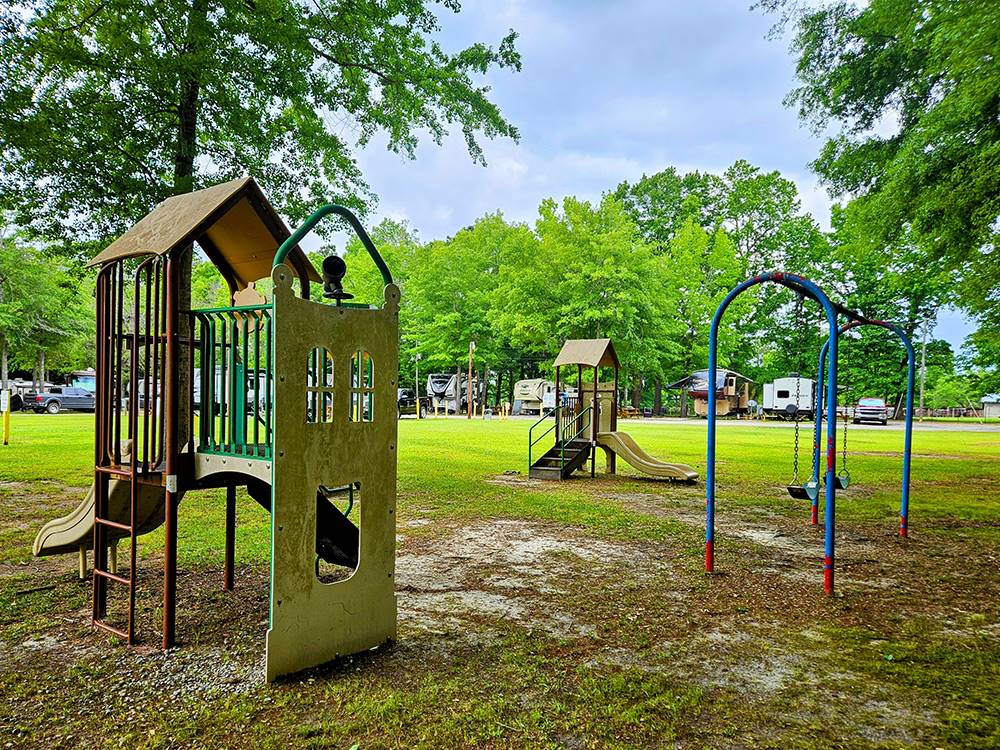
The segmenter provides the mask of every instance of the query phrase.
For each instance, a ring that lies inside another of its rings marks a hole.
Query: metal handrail
[[[588,407],[563,424],[560,419],[563,406],[556,406],[541,416],[529,429],[528,467],[529,471],[533,463],[533,448],[538,443],[548,434],[555,431],[556,435],[555,444],[560,450],[560,469],[566,465],[565,450],[566,445],[580,437],[591,427],[592,413],[592,407]],[[536,438],[532,438],[534,429],[551,417],[555,417],[553,424]],[[586,415],[587,421],[571,436],[566,438],[566,432],[574,423],[581,422]]]
[[[335,204],[326,204],[314,211],[298,229],[281,244],[276,253],[273,262],[273,267],[279,266],[285,259],[291,250],[327,215],[334,214],[342,218],[350,225],[369,254],[381,274],[383,281],[386,285],[393,283],[391,273],[374,244],[356,216],[348,208]]]
[[[271,364],[272,304],[264,304],[196,309],[187,312],[200,326],[199,344],[200,359],[198,376],[201,385],[198,451],[202,452],[267,459],[271,457],[273,381]],[[253,380],[253,403],[249,402],[251,376]]]
[[[534,445],[551,432],[556,429],[559,423],[558,418],[560,407],[557,406],[547,412],[543,412],[541,416],[529,429],[528,465],[529,469],[533,465],[532,452]],[[551,416],[556,416],[555,422],[536,439],[532,440],[532,434],[535,428],[542,424],[542,423]]]
[[[561,431],[560,440],[560,470],[566,465],[565,453],[565,446],[570,442],[577,439],[587,430],[591,428],[591,419],[592,407],[587,407],[564,425]],[[586,424],[577,431],[573,436],[568,439],[565,438],[565,429],[575,422],[581,421],[586,414],[588,417]]]

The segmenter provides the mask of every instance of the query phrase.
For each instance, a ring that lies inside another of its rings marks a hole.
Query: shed
[[[986,394],[981,400],[983,418],[993,417],[1000,418],[1000,394]]]

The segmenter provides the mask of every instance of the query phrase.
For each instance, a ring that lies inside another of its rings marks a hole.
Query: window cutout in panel
[[[358,481],[341,486],[320,485],[317,492],[316,536],[316,577],[321,583],[332,584],[346,579],[356,570],[360,552],[360,530],[358,526],[360,518],[361,485]]]
[[[308,356],[307,363],[306,392],[306,417],[308,423],[329,423],[333,421],[334,387],[334,364],[332,355],[326,348],[318,347],[312,350]]]
[[[349,419],[355,422],[373,422],[374,404],[374,365],[371,356],[368,352],[359,350],[352,358],[351,375],[351,393]]]

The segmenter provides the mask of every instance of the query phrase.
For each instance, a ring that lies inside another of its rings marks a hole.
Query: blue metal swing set
[[[802,276],[781,272],[768,272],[751,277],[732,289],[720,304],[713,317],[709,339],[709,382],[714,382],[716,375],[718,333],[725,311],[735,298],[750,288],[765,283],[775,283],[790,289],[804,299],[811,299],[820,304],[827,319],[828,337],[818,357],[812,478],[804,486],[810,490],[805,495],[811,499],[812,524],[818,525],[820,450],[825,407],[826,433],[826,465],[823,485],[825,538],[824,551],[824,590],[828,595],[834,592],[836,490],[846,488],[850,477],[837,475],[836,456],[838,351],[839,337],[847,331],[863,326],[877,326],[895,333],[905,346],[907,354],[907,381],[899,536],[907,538],[915,362],[914,348],[909,338],[899,326],[890,322],[870,319],[832,301],[816,283]],[[714,572],[715,515],[716,397],[714,389],[709,389],[706,473],[706,539],[705,562],[707,572]],[[840,318],[846,318],[847,322],[840,325]]]

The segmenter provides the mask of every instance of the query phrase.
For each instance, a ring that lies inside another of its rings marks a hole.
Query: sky
[[[493,71],[487,77],[492,99],[521,132],[520,141],[482,141],[488,166],[476,165],[468,155],[461,133],[447,137],[440,147],[425,137],[412,160],[385,150],[385,139],[376,139],[359,153],[359,165],[379,201],[369,218],[373,225],[385,217],[407,221],[424,241],[450,236],[488,212],[501,211],[508,220],[533,222],[542,199],[570,195],[594,201],[623,180],[633,181],[672,165],[680,171],[720,171],[742,158],[766,171],[777,170],[798,185],[803,208],[827,229],[832,201],[807,165],[820,151],[821,138],[811,133],[782,101],[795,84],[794,63],[786,39],[768,39],[773,18],[749,8],[748,0],[467,0],[460,15],[441,10],[442,29],[437,38],[447,51],[456,51],[477,41],[497,45],[509,29],[517,30],[522,72]],[[933,335],[949,340],[956,350],[973,327],[956,311],[944,311]]]

